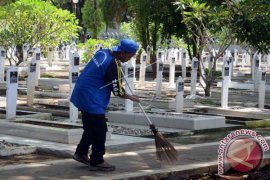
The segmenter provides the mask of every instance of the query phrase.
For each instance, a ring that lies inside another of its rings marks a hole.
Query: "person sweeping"
[[[145,116],[151,130],[154,135],[155,141],[157,158],[164,164],[172,165],[178,162],[178,154],[174,147],[173,147],[157,129],[148,116],[140,103],[140,100],[138,96],[133,94],[130,87],[128,86],[132,94],[127,94],[122,86],[122,78],[121,62],[127,62],[136,53],[138,46],[135,41],[128,39],[123,39],[118,45],[111,50],[107,49],[102,49],[97,52],[87,65],[78,78],[71,96],[70,100],[82,113],[83,132],[81,140],[76,149],[73,159],[82,163],[89,165],[89,170],[94,171],[111,171],[115,170],[115,166],[111,165],[105,161],[104,162],[103,156],[105,153],[105,146],[107,127],[105,115],[105,112],[109,102],[111,93],[112,91],[116,97],[117,96],[137,102],[142,111]],[[88,152],[91,145],[92,153],[89,159]],[[123,79],[125,79],[124,74]]]
[[[106,135],[107,129],[107,120],[105,117],[105,112],[109,103],[111,92],[116,96],[138,102],[140,102],[139,96],[127,94],[122,86],[121,66],[121,62],[124,63],[131,59],[136,53],[138,46],[136,42],[130,39],[122,39],[118,45],[110,50],[108,49],[102,49],[96,52],[94,56],[86,66],[78,78],[71,96],[70,101],[80,110],[82,115],[83,133],[80,141],[73,156],[73,159],[89,166],[89,170],[94,171],[111,171],[115,170],[115,166],[111,165],[104,160]],[[90,145],[92,152],[89,158],[88,153]]]

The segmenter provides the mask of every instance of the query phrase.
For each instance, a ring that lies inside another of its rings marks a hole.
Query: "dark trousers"
[[[92,165],[96,165],[104,162],[103,156],[105,153],[105,145],[107,128],[106,119],[104,114],[90,114],[86,112],[82,112],[82,118],[83,128],[84,132],[83,132],[81,140],[77,147],[76,152],[79,155],[87,155],[89,150],[90,145],[92,145],[91,150],[92,148],[92,153],[90,156],[90,164]]]

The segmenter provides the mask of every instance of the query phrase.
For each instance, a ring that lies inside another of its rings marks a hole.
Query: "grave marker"
[[[182,56],[182,60],[181,58],[182,64],[182,78],[185,79],[186,77],[186,63],[187,55],[185,51],[183,51]]]
[[[254,82],[254,89],[255,91],[258,90],[259,86],[261,73],[260,74],[261,66],[261,54],[259,54],[255,53],[253,57],[253,74],[254,80],[253,78]]]
[[[28,52],[29,46],[26,44],[24,44],[23,47],[23,62],[24,64],[26,60],[27,62]]]
[[[47,62],[48,60],[48,64],[51,68],[52,65],[53,57],[54,52],[53,51],[53,47],[49,47],[48,50],[48,57]]]
[[[127,61],[129,62],[125,65],[125,70],[124,74],[125,78],[124,78],[126,81],[126,85],[125,90],[127,93],[128,94],[133,94],[134,86],[134,82],[133,84],[134,78],[134,67],[131,61]],[[132,112],[133,110],[133,101],[129,100],[130,99],[125,99],[125,111],[128,112]]]
[[[267,54],[267,66],[270,67],[270,54]]]
[[[70,94],[71,95],[73,91],[75,84],[79,75],[79,63],[80,59],[79,55],[77,51],[74,51],[74,53],[71,52],[70,55],[69,75]],[[76,108],[70,101],[69,106],[69,119],[71,122],[75,122],[78,118],[78,108]]]
[[[37,76],[37,71],[36,62],[34,57],[32,57],[32,58],[28,65],[28,69],[27,86],[27,104],[28,106],[32,106],[34,102],[34,98],[35,84],[35,80]]]
[[[147,55],[146,62],[147,64],[151,64],[150,60],[151,50],[150,46],[148,44],[146,51]]]
[[[184,102],[184,96],[183,98],[184,92],[184,82],[181,76],[179,76],[176,82],[176,112],[181,113],[183,112]]]
[[[171,88],[175,88],[175,81],[174,83],[175,79],[175,66],[176,58],[175,56],[171,56],[170,66],[169,79],[169,87]]]
[[[224,61],[222,73],[222,81],[221,98],[221,107],[223,108],[227,108],[228,106],[228,92],[229,88],[230,74],[230,62],[228,61]]]
[[[161,96],[162,88],[163,71],[163,64],[162,60],[158,60],[157,63],[157,69],[156,84],[156,96]]]
[[[258,72],[262,75],[259,76],[261,76],[259,84],[259,99],[258,106],[260,109],[264,109],[265,101],[265,91],[266,85],[265,87],[266,81],[266,73],[267,72],[263,71]]]
[[[38,80],[40,77],[40,67],[41,53],[40,48],[35,48],[33,56],[34,60],[32,61],[36,63],[36,75],[35,82],[35,86],[38,86]]]
[[[1,48],[0,49],[0,82],[3,82],[4,81],[5,67],[6,52],[5,49]]]
[[[144,51],[141,53],[140,60],[140,64],[139,79],[139,86],[144,86],[145,84],[145,79],[146,67],[146,63],[147,55]]]
[[[6,86],[7,84],[6,97],[6,119],[15,119],[16,117],[17,96],[18,82],[18,69],[13,66],[11,66],[11,67],[7,69],[6,78],[7,76]]]
[[[231,54],[233,58],[233,66],[237,66],[238,64],[238,50],[237,49],[233,49],[231,52]]]
[[[197,77],[198,63],[198,59],[195,57],[193,57],[192,60],[192,64],[191,79],[191,84],[190,95],[196,95],[196,89]]]

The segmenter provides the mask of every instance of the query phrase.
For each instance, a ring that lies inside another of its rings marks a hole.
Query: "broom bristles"
[[[150,128],[154,134],[156,149],[156,153],[159,160],[163,163],[167,165],[175,165],[178,160],[178,154],[177,152],[171,143],[168,141],[166,139],[162,134],[158,132],[154,125],[150,125]]]

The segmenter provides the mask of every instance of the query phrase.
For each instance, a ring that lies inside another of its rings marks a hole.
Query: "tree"
[[[106,27],[106,32],[110,26],[111,27],[116,28],[117,24],[119,24],[122,22],[127,20],[128,22],[127,16],[131,15],[130,14],[130,12],[128,8],[128,1],[126,0],[101,0],[100,7],[102,11],[103,19],[105,23]]]
[[[216,62],[219,57],[223,55],[224,51],[230,46],[230,44],[236,40],[241,43],[245,43],[249,44],[256,49],[262,52],[267,52],[269,49],[270,40],[269,32],[270,28],[269,7],[269,0],[260,0],[255,2],[250,0],[243,0],[239,2],[232,0],[221,1],[195,0],[182,0],[176,3],[183,17],[183,21],[188,29],[187,38],[185,38],[186,42],[192,42],[192,53],[190,52],[191,57],[196,56],[200,60],[202,49],[207,49],[214,58],[213,66],[208,69],[206,74],[206,69],[201,60],[200,63],[201,65],[199,69],[200,75],[205,83],[204,89],[206,97],[210,95],[210,90],[212,83],[215,79],[216,75]],[[218,51],[214,54],[209,50],[215,47],[218,47]]]
[[[104,26],[104,24],[102,20],[102,13],[101,9],[97,0],[86,0],[86,2],[83,8],[82,9],[83,16],[82,16],[84,28],[85,26],[90,33],[91,33],[91,37],[97,39],[100,33]]]
[[[216,64],[219,57],[223,55],[226,49],[230,46],[233,41],[235,37],[231,28],[229,28],[231,24],[232,15],[227,8],[227,3],[221,4],[211,2],[212,4],[196,0],[183,0],[176,3],[182,14],[183,20],[188,30],[185,40],[192,43],[192,53],[190,49],[189,50],[190,57],[197,57],[200,63],[199,70],[200,76],[203,81],[202,85],[204,89],[206,96],[210,96],[211,87],[216,77]],[[212,67],[208,67],[207,70],[201,59],[201,54],[204,49],[208,51],[213,58],[213,62]],[[211,50],[214,49],[215,53]]]
[[[232,21],[232,25],[230,28],[234,31],[239,42],[245,43],[250,45],[253,49],[257,50],[262,53],[268,53],[270,50],[270,0],[258,0],[254,1],[250,0],[243,0],[238,3],[233,3],[231,2],[228,6],[232,14],[234,14]]]
[[[137,35],[137,40],[141,43],[142,47],[146,50],[148,46],[151,48],[150,63],[151,61],[153,72],[153,78],[155,78],[156,72],[156,56],[157,46],[161,39],[161,34],[162,28],[166,27],[162,24],[162,20],[163,20],[169,17],[168,15],[169,9],[168,9],[170,6],[172,1],[162,0],[153,0],[155,1],[147,0],[140,0],[134,1],[130,0],[129,2],[129,6],[134,17],[133,21],[135,34]],[[172,19],[170,17],[167,21]]]
[[[77,37],[77,32],[79,28],[77,25],[78,23],[74,15],[67,11],[66,10],[58,9],[50,3],[37,0],[20,0],[5,6],[0,7],[0,45],[7,49],[11,48],[12,46],[16,46],[17,52],[17,56],[18,60],[17,63],[14,59],[16,65],[18,65],[23,61],[22,54],[22,48],[24,44],[30,44],[35,45],[39,44],[45,47],[50,46],[54,46],[58,45],[60,41],[65,41],[67,42],[71,40],[71,37]],[[11,61],[10,59],[10,64],[14,64]]]

